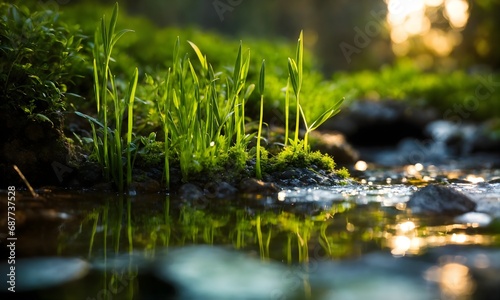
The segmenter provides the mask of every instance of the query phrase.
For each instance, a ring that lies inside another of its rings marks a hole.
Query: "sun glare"
[[[419,40],[429,50],[436,55],[441,57],[448,56],[461,41],[461,35],[460,31],[466,26],[469,18],[469,5],[468,0],[385,0],[388,9],[387,20],[390,30],[390,36],[394,53],[399,56],[405,56],[410,50],[411,45],[410,40]],[[440,23],[443,19],[448,22],[450,28],[444,29],[433,28],[433,23]]]

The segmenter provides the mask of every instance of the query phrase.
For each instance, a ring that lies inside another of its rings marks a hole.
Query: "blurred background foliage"
[[[304,69],[307,73],[303,85],[304,109],[314,116],[320,114],[339,98],[346,97],[346,104],[358,99],[382,100],[386,99],[407,100],[420,105],[430,105],[438,108],[443,112],[477,95],[478,86],[490,94],[482,98],[479,107],[472,112],[471,119],[482,119],[496,117],[500,102],[499,76],[500,52],[497,33],[500,28],[500,19],[494,15],[500,9],[500,0],[417,0],[413,1],[395,0],[359,0],[355,2],[344,0],[285,0],[267,1],[224,0],[206,1],[184,0],[146,0],[140,1],[124,0],[119,2],[121,9],[117,29],[132,29],[136,33],[126,34],[115,47],[113,68],[117,77],[128,78],[136,65],[144,83],[144,75],[161,76],[171,64],[172,50],[176,37],[180,37],[183,51],[195,57],[186,41],[190,40],[197,44],[215,69],[228,68],[233,65],[239,41],[243,41],[243,47],[251,49],[250,81],[256,83],[261,60],[266,58],[266,118],[268,122],[280,123],[283,119],[283,104],[287,73],[287,57],[294,57],[296,39],[300,30],[304,30],[306,53]],[[50,9],[61,12],[60,21],[72,25],[77,24],[84,38],[80,54],[91,62],[92,35],[103,13],[110,15],[114,0],[97,1],[79,0],[41,1],[16,1],[38,9]],[[92,100],[92,80],[82,80],[71,91]],[[137,95],[146,102],[149,96],[147,85],[141,84]],[[258,100],[248,102],[250,116],[256,116]],[[91,64],[80,70],[84,78],[91,79]],[[491,86],[482,87],[486,79]]]
[[[385,63],[391,63],[403,56],[410,56],[426,67],[457,68],[465,68],[480,64],[484,64],[496,69],[500,67],[500,44],[495,39],[500,26],[500,20],[495,16],[500,9],[499,0],[359,0],[355,2],[344,0],[281,0],[269,1],[221,0],[209,1],[187,0],[146,0],[140,1],[127,0],[121,1],[132,14],[145,16],[158,26],[165,27],[179,27],[194,26],[205,30],[216,31],[237,39],[253,36],[259,38],[294,40],[302,28],[305,32],[307,46],[318,58],[322,63],[322,70],[329,73],[338,70],[376,69]],[[346,43],[362,51],[351,56],[352,60],[348,63],[340,45]],[[116,1],[107,0],[98,2],[111,4]],[[73,0],[69,4],[89,1]]]

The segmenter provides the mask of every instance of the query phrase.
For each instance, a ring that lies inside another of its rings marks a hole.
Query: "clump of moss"
[[[275,156],[269,159],[266,172],[281,171],[291,167],[304,168],[309,168],[314,166],[318,169],[327,171],[328,172],[335,172],[335,163],[332,157],[327,154],[324,154],[318,151],[306,151],[304,148],[303,141],[301,141],[296,144],[293,144],[286,147]]]
[[[350,178],[350,174],[347,168],[343,167],[341,169],[337,170],[336,169],[336,173],[340,178],[344,179],[346,179]]]
[[[138,166],[143,167],[149,167],[162,165],[164,159],[164,155],[163,151],[164,147],[164,142],[160,141],[153,141],[148,143],[141,149],[137,153],[137,162]]]

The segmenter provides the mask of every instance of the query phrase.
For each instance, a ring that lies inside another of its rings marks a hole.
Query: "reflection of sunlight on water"
[[[466,180],[472,183],[478,183],[486,181],[482,177],[471,174],[466,177]]]
[[[426,226],[419,230],[417,225],[411,221],[404,221],[394,226],[384,235],[387,240],[387,246],[391,249],[391,253],[395,256],[415,255],[419,254],[429,247],[435,247],[453,244],[458,245],[487,245],[493,243],[493,239],[485,235],[477,234],[466,234],[465,230],[470,227],[475,228],[469,224],[457,224],[437,226]]]
[[[445,299],[464,299],[463,297],[469,296],[474,292],[475,285],[469,273],[469,268],[460,262],[460,257],[450,258],[446,257],[441,258],[448,261],[443,263],[441,266],[435,266],[426,271],[424,277],[427,281],[437,282]]]

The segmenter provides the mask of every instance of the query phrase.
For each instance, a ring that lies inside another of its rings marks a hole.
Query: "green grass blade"
[[[298,40],[297,45],[296,55],[296,59],[298,70],[298,83],[300,87],[302,85],[303,71],[303,30],[301,30]]]
[[[293,59],[289,58],[288,59],[288,67],[289,75],[295,95],[297,96],[299,92],[299,82],[297,65],[295,61]]]
[[[265,59],[262,61],[261,68],[259,77],[258,92],[261,96],[264,94],[265,82]]]
[[[135,68],[134,72],[133,77],[129,83],[129,87],[128,96],[129,96],[128,103],[128,117],[127,140],[127,185],[129,186],[132,180],[132,175],[131,152],[132,137],[133,125],[133,108],[138,79],[138,68]]]
[[[191,46],[195,52],[195,53],[197,56],[203,69],[204,70],[208,70],[208,66],[207,63],[206,58],[202,53],[200,49],[199,49],[197,45],[190,41],[187,42],[191,45]]]

